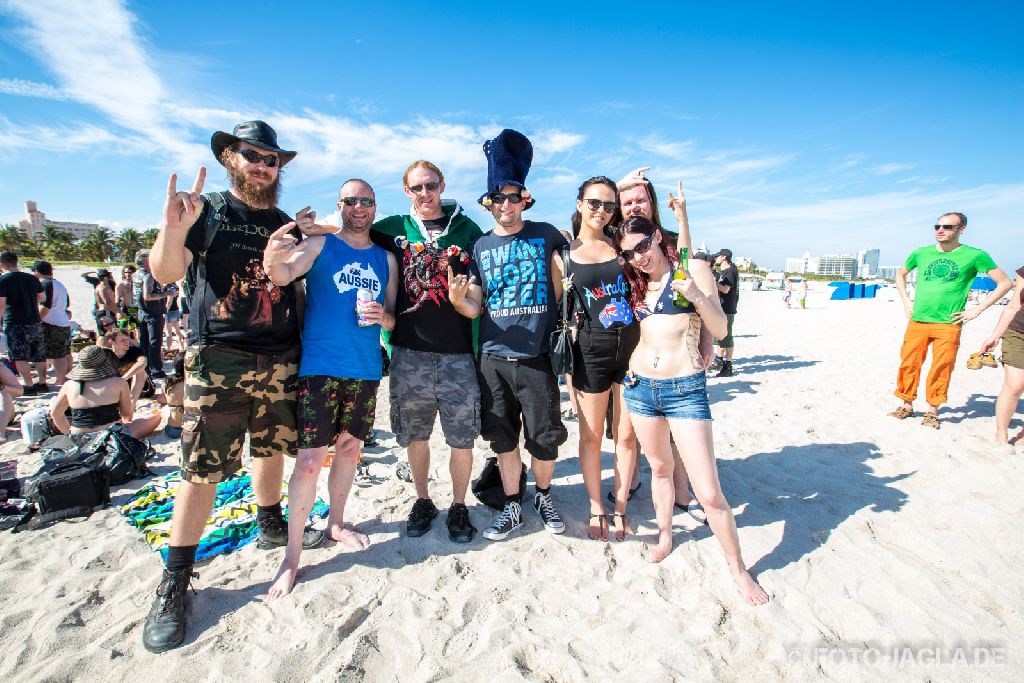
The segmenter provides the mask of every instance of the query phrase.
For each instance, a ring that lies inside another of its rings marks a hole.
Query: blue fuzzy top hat
[[[510,129],[506,129],[493,139],[484,142],[483,149],[488,162],[488,171],[487,192],[478,199],[479,204],[486,206],[490,205],[489,194],[499,192],[508,184],[522,189],[527,209],[533,206],[535,202],[524,184],[532,164],[533,156],[533,148],[529,139],[520,132]]]

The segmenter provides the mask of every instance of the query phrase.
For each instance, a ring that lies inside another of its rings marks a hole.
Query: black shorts
[[[590,331],[585,327],[580,329],[577,339],[573,346],[574,361],[573,365],[572,382],[574,388],[585,393],[601,393],[609,390],[613,383],[621,383],[629,366],[630,357],[639,340],[639,325],[632,325],[609,331],[599,329]]]
[[[12,361],[45,362],[45,341],[41,322],[27,324],[10,323],[4,329],[8,346],[8,356]]]
[[[548,353],[530,359],[512,360],[482,353],[479,366],[481,401],[481,434],[497,454],[510,452],[518,447],[520,431],[524,434],[526,449],[531,456],[543,461],[554,461],[557,457],[558,446],[566,441],[568,434],[560,416],[560,394]]]
[[[340,378],[318,375],[300,377],[297,396],[297,423],[299,448],[308,449],[324,447],[333,444],[339,435],[346,432],[361,441],[369,435],[375,420],[376,397],[379,381]]]

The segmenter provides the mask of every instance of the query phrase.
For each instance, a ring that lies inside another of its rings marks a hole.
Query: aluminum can
[[[356,307],[357,323],[359,327],[365,327],[374,325],[375,323],[367,321],[363,313],[363,305],[374,300],[373,294],[370,290],[363,288],[357,289],[356,298]]]

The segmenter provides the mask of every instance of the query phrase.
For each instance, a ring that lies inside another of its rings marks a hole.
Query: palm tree
[[[98,227],[79,242],[79,248],[82,258],[86,260],[105,262],[114,254],[115,248],[114,238],[110,230],[105,227]]]
[[[143,248],[151,248],[155,242],[155,241],[159,233],[159,228],[151,228],[144,231],[143,230],[142,237]]]
[[[52,224],[45,224],[43,231],[39,238],[39,243],[43,253],[48,260],[73,260],[77,253],[72,234]]]
[[[0,230],[0,246],[4,250],[15,251],[19,251],[22,240],[22,236],[17,228],[12,225],[4,225]]]
[[[135,228],[128,227],[123,229],[116,240],[119,257],[123,261],[133,261],[137,252],[143,249],[143,235]]]

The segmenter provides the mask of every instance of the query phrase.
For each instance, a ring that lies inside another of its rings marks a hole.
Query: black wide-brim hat
[[[235,126],[231,134],[221,131],[215,132],[211,138],[211,149],[219,162],[224,149],[240,141],[245,142],[258,148],[277,153],[280,159],[280,165],[283,166],[289,162],[296,156],[298,152],[281,149],[278,145],[276,132],[270,125],[262,121],[256,120],[242,123]]]

